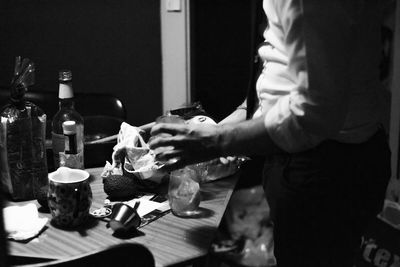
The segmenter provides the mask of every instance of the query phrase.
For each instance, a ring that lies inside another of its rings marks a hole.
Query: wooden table
[[[98,249],[125,242],[136,242],[144,245],[152,252],[157,266],[167,266],[190,261],[201,258],[206,255],[220,223],[238,178],[238,173],[232,176],[208,183],[201,184],[202,201],[200,207],[209,212],[202,218],[179,218],[170,213],[139,229],[142,235],[124,239],[113,236],[113,231],[106,227],[106,221],[96,220],[94,224],[87,228],[74,231],[61,230],[48,223],[47,229],[36,238],[27,243],[9,241],[9,253],[14,256],[56,259],[60,259],[85,253]],[[103,168],[95,168],[87,170],[94,178],[91,184],[93,195],[92,209],[102,207],[107,196],[104,192],[100,174]],[[46,216],[50,218],[50,214],[42,213],[41,217]]]

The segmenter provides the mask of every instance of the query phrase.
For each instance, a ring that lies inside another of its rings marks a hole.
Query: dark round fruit
[[[110,176],[103,178],[103,184],[104,192],[112,199],[126,199],[135,197],[136,192],[137,193],[135,180],[129,177],[122,175],[110,175]]]
[[[43,209],[47,210],[49,209],[48,204],[47,194],[48,192],[48,186],[46,185],[47,186],[43,186],[37,189],[35,193],[35,197],[40,205],[44,208]]]

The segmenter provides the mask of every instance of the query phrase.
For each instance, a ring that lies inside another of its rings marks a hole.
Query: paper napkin
[[[35,204],[31,203],[21,206],[9,206],[4,208],[3,211],[5,230],[7,234],[7,238],[21,241],[29,239],[34,237],[39,234],[44,227],[48,221],[48,218],[40,218]]]

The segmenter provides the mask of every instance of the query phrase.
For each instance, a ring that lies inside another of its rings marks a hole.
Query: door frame
[[[170,110],[185,106],[191,103],[191,72],[190,29],[190,0],[161,0],[160,10],[161,16],[161,29],[162,63],[162,109],[164,114]]]

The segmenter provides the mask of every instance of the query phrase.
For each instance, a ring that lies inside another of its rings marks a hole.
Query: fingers
[[[158,152],[155,156],[156,161],[165,162],[176,160],[175,161],[180,159],[181,158],[182,158],[183,151],[179,150],[176,150],[170,149],[169,150],[165,150]]]
[[[230,156],[226,156],[228,157],[220,157],[219,159],[222,164],[228,164],[236,160],[236,157]]]
[[[150,132],[151,128],[155,125],[155,122],[152,122],[139,126],[140,129],[146,132]]]
[[[179,150],[165,150],[155,155],[155,157],[157,161],[161,162],[164,164],[163,169],[170,171],[182,168],[187,165],[187,161],[186,161],[184,156],[183,155],[183,151]]]
[[[166,133],[172,135],[182,134],[186,133],[186,128],[188,127],[184,124],[172,124],[164,123],[160,123],[153,126],[150,133],[151,133],[152,136],[158,135],[164,133]]]
[[[186,166],[186,162],[184,160],[176,158],[175,160],[171,160],[164,164],[163,169],[169,172],[175,170],[183,168]]]
[[[184,136],[180,135],[176,136],[167,135],[163,135],[159,134],[161,135],[154,136],[150,139],[148,144],[149,144],[150,149],[155,149],[159,147],[165,147],[172,146],[175,148],[181,148],[185,146],[188,142],[188,140],[186,140]]]

